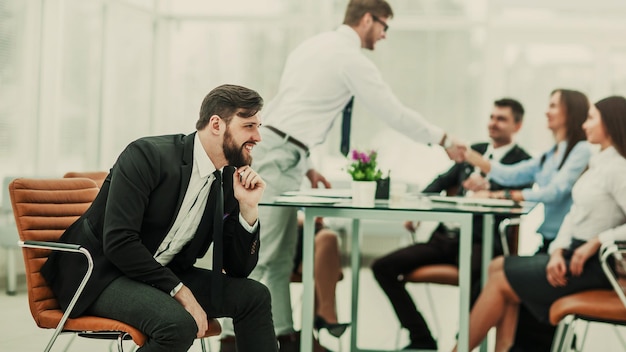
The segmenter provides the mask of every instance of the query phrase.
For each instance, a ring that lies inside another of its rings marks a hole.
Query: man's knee
[[[190,314],[185,311],[178,314],[173,314],[169,315],[167,320],[163,319],[161,322],[152,333],[150,337],[156,341],[159,345],[165,346],[169,346],[173,348],[180,348],[180,350],[185,350],[184,346],[190,347],[193,343],[197,335],[198,328],[196,322]]]
[[[382,257],[375,260],[372,264],[371,268],[374,276],[377,281],[380,282],[388,280],[392,275],[390,266],[387,263],[386,257]]]
[[[248,279],[246,285],[245,289],[246,293],[244,296],[244,298],[251,307],[271,307],[271,297],[269,289],[263,284],[259,282],[254,280]]]

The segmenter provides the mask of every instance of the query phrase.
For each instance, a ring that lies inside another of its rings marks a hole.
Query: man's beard
[[[225,156],[231,166],[240,167],[247,165],[251,165],[252,161],[252,157],[246,155],[246,153],[244,150],[245,143],[238,147],[227,127],[224,137],[223,148]]]

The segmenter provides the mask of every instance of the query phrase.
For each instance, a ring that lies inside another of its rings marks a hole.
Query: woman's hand
[[[601,244],[597,237],[590,240],[576,249],[573,254],[570,263],[570,270],[573,276],[580,276],[583,271],[584,265],[588,259],[598,252]]]
[[[551,256],[546,268],[546,272],[547,280],[553,287],[561,287],[567,285],[567,280],[566,276],[567,270],[565,261],[562,254],[563,249],[557,249]]]

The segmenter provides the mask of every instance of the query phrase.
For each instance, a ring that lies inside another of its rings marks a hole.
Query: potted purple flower
[[[368,152],[361,152],[357,150],[353,150],[351,154],[351,163],[348,168],[348,172],[352,178],[352,199],[353,205],[367,207],[374,207],[377,180],[382,179],[382,172],[377,165],[377,153],[374,149]]]

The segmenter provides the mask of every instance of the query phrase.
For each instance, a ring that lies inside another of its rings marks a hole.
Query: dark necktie
[[[214,172],[215,179],[214,182],[216,188],[215,197],[215,206],[213,228],[213,271],[214,273],[212,281],[212,300],[215,307],[220,307],[222,303],[222,299],[223,283],[222,279],[223,259],[223,227],[224,205],[224,200],[222,182],[222,175],[219,169]]]
[[[351,120],[354,97],[351,98],[343,110],[342,116],[341,135],[341,139],[340,150],[343,155],[346,156],[348,155],[350,147],[350,140]]]

